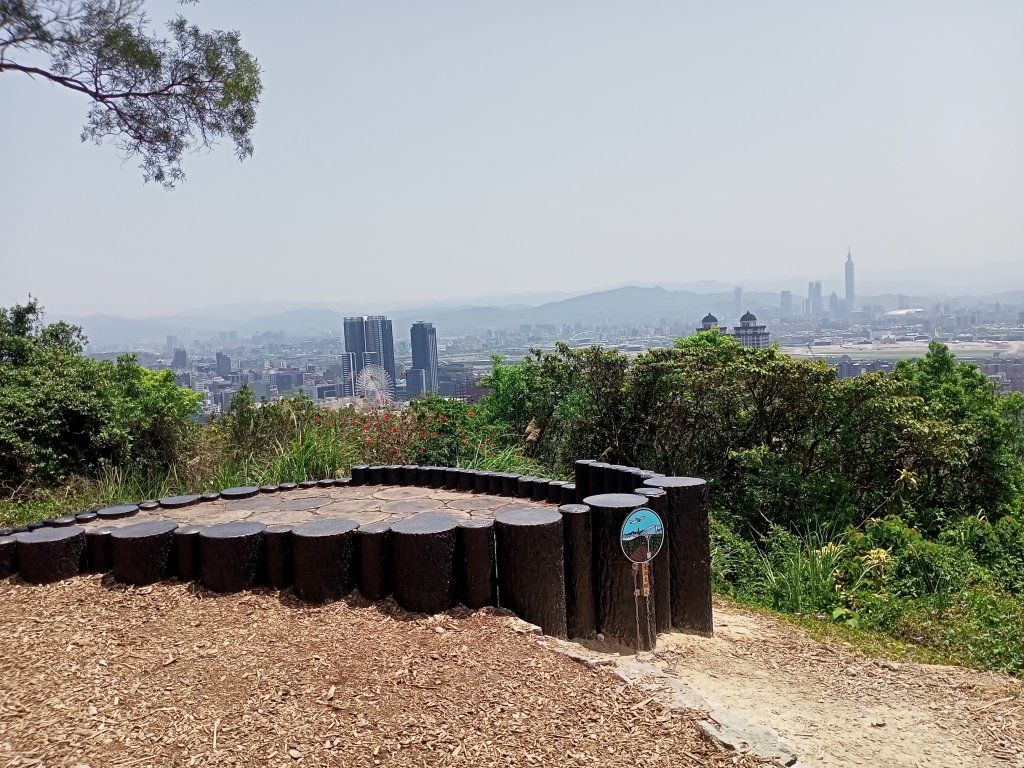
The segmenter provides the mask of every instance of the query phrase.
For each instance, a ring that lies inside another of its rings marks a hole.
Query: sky
[[[0,73],[0,307],[37,296],[52,314],[150,316],[224,304],[281,300],[388,307],[485,296],[708,280],[783,287],[802,295],[812,278],[839,289],[847,247],[853,248],[860,294],[873,290],[983,292],[1024,288],[1024,4],[1018,0],[890,2],[557,2],[279,2],[204,0],[198,6],[152,1],[146,6],[155,25],[180,12],[203,28],[236,29],[262,66],[264,87],[252,158],[239,164],[229,144],[185,158],[187,181],[172,192],[144,182],[136,163],[78,139],[88,105],[79,95],[17,73]]]

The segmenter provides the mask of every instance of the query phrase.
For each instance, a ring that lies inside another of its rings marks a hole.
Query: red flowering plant
[[[362,440],[358,456],[359,462],[369,464],[403,464],[415,461],[415,452],[419,438],[414,419],[404,411],[382,409],[360,415],[357,425]]]
[[[407,410],[414,421],[417,440],[415,458],[417,463],[446,466],[458,466],[467,464],[478,453],[484,450],[484,444],[488,442],[485,425],[479,417],[475,406],[451,399],[432,395],[413,400]]]

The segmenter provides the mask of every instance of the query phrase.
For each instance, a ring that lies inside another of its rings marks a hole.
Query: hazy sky
[[[1024,1],[966,2],[594,2],[235,2],[204,0],[199,6],[149,3],[155,23],[180,11],[205,28],[235,28],[263,66],[265,87],[252,159],[239,164],[228,146],[186,159],[187,182],[172,193],[143,182],[135,163],[122,164],[113,148],[79,143],[87,102],[75,94],[13,72],[0,75],[0,306],[37,294],[52,313],[150,315],[226,302],[280,299],[392,304],[541,290],[575,290],[631,283],[792,279],[796,294],[814,277],[838,288],[847,247],[852,245],[862,291],[889,281],[912,292],[941,282],[950,290],[1024,289]]]

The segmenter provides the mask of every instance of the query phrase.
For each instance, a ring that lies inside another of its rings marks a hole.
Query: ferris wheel
[[[355,382],[355,389],[356,395],[365,398],[370,404],[374,408],[391,405],[394,400],[394,384],[389,374],[382,366],[371,364],[363,367],[357,376]]]

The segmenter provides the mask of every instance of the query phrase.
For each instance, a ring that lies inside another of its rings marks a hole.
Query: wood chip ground
[[[133,590],[97,577],[81,577],[45,587],[30,587],[14,579],[0,583],[0,766],[59,766],[83,768],[142,766],[542,766],[758,766],[752,757],[723,754],[699,737],[690,714],[664,711],[640,690],[626,685],[608,671],[590,669],[542,647],[535,635],[514,631],[514,622],[500,612],[456,610],[433,618],[405,613],[389,602],[369,605],[357,598],[320,607],[310,606],[283,594],[256,592],[222,597],[175,582]]]

